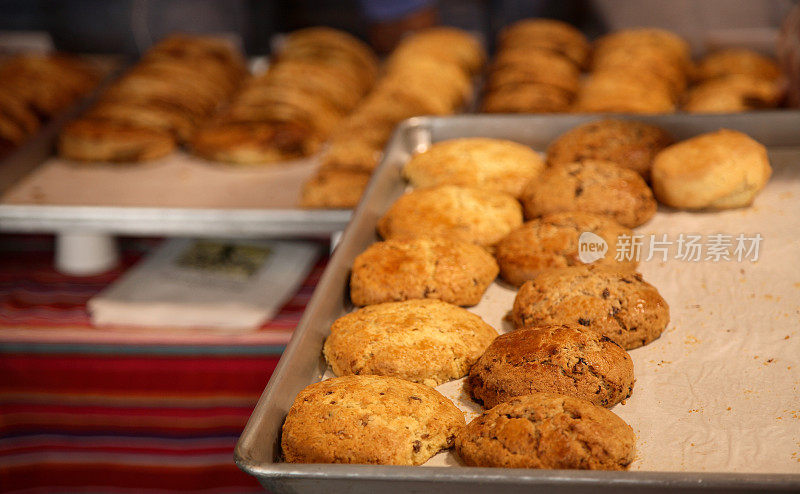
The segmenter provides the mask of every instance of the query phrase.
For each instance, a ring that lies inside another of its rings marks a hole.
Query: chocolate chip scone
[[[542,269],[557,268],[583,264],[579,256],[580,238],[582,234],[590,233],[599,237],[606,242],[608,249],[605,255],[594,261],[591,265],[601,265],[623,270],[634,270],[638,263],[632,259],[616,260],[617,243],[620,236],[632,236],[633,232],[607,217],[581,212],[568,212],[549,215],[525,223],[504,237],[495,247],[495,256],[498,262],[501,276],[508,282],[518,286],[537,275]]]
[[[346,376],[326,380],[307,387],[298,394],[287,416],[282,429],[281,446],[285,461],[296,463],[337,463],[411,465],[420,465],[436,453],[453,445],[455,434],[466,424],[462,412],[448,399],[432,388],[393,377],[371,376]]]
[[[648,344],[659,337],[669,323],[669,307],[656,288],[643,280],[641,274],[633,272],[623,272],[599,266],[577,266],[543,271],[521,287],[515,299],[512,314],[512,321],[518,327],[552,324],[577,324],[596,331],[610,338],[627,350]]]
[[[489,408],[515,397],[540,392],[550,392],[568,395],[587,400],[596,405],[610,407],[626,399],[631,395],[634,383],[633,362],[627,352],[610,338],[576,324],[562,324],[523,328],[497,337],[470,370],[467,385],[472,396]]]
[[[527,146],[509,140],[485,138],[459,138],[435,143],[429,149],[412,157],[404,167],[403,174],[415,188],[448,184],[492,190],[518,197],[527,182],[538,175],[544,168],[544,162],[540,155]]]
[[[456,452],[468,466],[514,468],[617,470],[627,469],[633,460],[635,451],[635,436],[632,428],[613,412],[577,398],[550,393],[538,393],[515,398],[486,411],[467,425],[456,437]]]
[[[620,167],[611,162],[595,160],[584,161],[557,165],[549,168],[538,177],[530,181],[523,192],[521,198],[526,218],[534,218],[548,214],[569,211],[580,211],[608,216],[624,226],[633,228],[647,222],[656,212],[657,204],[652,192],[640,175],[631,170]]]
[[[578,126],[563,134],[550,144],[547,150],[547,162],[550,166],[592,159],[611,161],[619,166],[637,171],[645,180],[649,178],[653,159],[658,152],[672,143],[673,139],[668,133],[659,127],[641,122],[615,119],[606,119],[591,122]]]
[[[499,269],[494,259],[485,249],[471,243],[441,238],[435,239],[418,238],[390,240],[373,244],[355,259],[350,281],[351,300],[356,305],[360,306],[387,302],[426,298],[439,299],[456,305],[469,306],[477,304],[485,291],[497,275]]]
[[[449,185],[442,185],[418,189],[401,196],[380,219],[377,226],[378,233],[385,239],[425,237],[446,237],[470,242],[487,247],[492,246],[513,229],[522,223],[522,212],[519,202],[513,197],[504,193],[472,188]]]
[[[336,375],[382,375],[396,377],[432,386],[465,376],[471,366],[481,355],[496,336],[498,332],[476,315],[466,310],[439,300],[429,299],[387,303],[368,306],[339,318],[332,324],[330,336],[326,340],[323,349],[324,356]]]

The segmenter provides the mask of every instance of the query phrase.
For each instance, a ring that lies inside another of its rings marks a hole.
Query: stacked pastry
[[[81,161],[132,162],[153,159],[167,155],[179,145],[188,142],[197,127],[207,119],[226,101],[239,85],[245,72],[241,56],[224,40],[198,36],[179,35],[170,37],[151,48],[136,65],[105,91],[96,104],[79,119],[67,126],[60,136],[59,150],[62,157]]]
[[[0,155],[16,147],[37,130],[43,122],[52,117],[92,90],[99,80],[99,73],[82,60],[59,55],[47,56],[28,55],[13,57],[0,65]]]
[[[575,106],[575,111],[586,112],[666,113],[674,111],[681,96],[685,90],[692,65],[688,43],[672,32],[654,28],[638,28],[618,31],[595,40],[591,72],[581,86]]]
[[[383,75],[373,90],[348,118],[344,120],[332,136],[319,173],[306,184],[301,201],[302,206],[312,208],[351,208],[355,206],[372,172],[380,160],[382,150],[397,123],[412,116],[450,114],[463,107],[472,97],[471,77],[481,69],[485,59],[483,48],[473,36],[454,28],[440,27],[419,32],[405,39],[389,57]]]
[[[488,78],[483,103],[483,111],[493,113],[544,113],[568,111],[579,88],[581,69],[586,65],[590,52],[590,44],[584,35],[571,25],[559,21],[546,19],[526,19],[513,24],[502,31],[498,38],[499,47]]]
[[[271,163],[309,156],[318,150],[344,118],[372,86],[377,75],[377,60],[370,48],[349,34],[329,28],[315,27],[292,32],[270,67],[264,74],[251,78],[237,94],[227,109],[197,133],[192,143],[195,153],[211,160],[234,163]]]
[[[695,84],[688,92],[683,108],[686,112],[705,113],[729,113],[777,107],[782,95],[782,72],[775,60],[748,49],[729,49],[711,53],[699,61],[694,72]]]

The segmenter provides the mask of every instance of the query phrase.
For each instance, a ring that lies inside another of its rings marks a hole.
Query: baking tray
[[[84,112],[122,71],[122,65],[88,97],[49,123],[35,136],[0,162],[0,232],[53,233],[87,233],[103,235],[260,237],[304,236],[323,237],[342,231],[351,218],[352,210],[315,210],[299,208],[300,186],[318,167],[318,156],[269,168],[232,166],[208,162],[179,151],[165,158],[170,161],[170,168],[160,167],[159,161],[127,166],[123,164],[106,168],[105,175],[91,178],[95,187],[82,197],[72,197],[59,190],[61,179],[74,185],[84,179],[83,174],[93,166],[74,164],[52,157],[57,137],[63,127]],[[162,184],[169,180],[181,187],[185,198],[190,196],[192,204],[180,204]],[[215,196],[216,190],[194,193],[192,187],[202,179],[229,188]],[[156,183],[160,200],[138,199],[136,187],[147,189],[147,183]],[[110,200],[93,191],[105,181],[110,189],[116,187],[121,193]],[[133,187],[128,180],[136,170],[146,170],[147,176]],[[252,70],[263,70],[265,62],[260,56],[248,60]],[[241,193],[240,188],[251,182],[250,193]],[[51,199],[41,200],[42,194],[55,196]],[[277,189],[268,187],[271,183],[278,183]],[[214,203],[206,208],[198,204]],[[256,200],[259,193],[264,200]],[[175,160],[179,166],[171,166]]]
[[[457,466],[432,467],[296,464],[280,462],[280,430],[286,414],[298,392],[306,386],[321,379],[328,368],[320,352],[333,320],[353,310],[348,294],[349,271],[355,257],[376,240],[375,226],[379,217],[407,189],[400,170],[414,151],[423,149],[433,142],[459,137],[478,136],[513,139],[541,150],[554,138],[576,125],[601,118],[597,115],[532,116],[474,116],[443,118],[415,117],[400,124],[389,144],[384,158],[343,236],[290,343],[257,405],[235,449],[235,460],[239,467],[257,478],[263,486],[275,492],[347,492],[351,493],[436,491],[445,493],[512,492],[665,492],[673,490],[690,492],[800,491],[800,462],[781,473],[748,473],[722,468],[717,471],[693,471],[694,463],[673,466],[670,471],[634,471],[618,472],[496,469]],[[800,142],[800,113],[779,111],[732,115],[673,115],[628,117],[662,126],[679,139],[724,127],[743,131],[769,147],[774,163],[783,162],[777,176],[789,169],[793,173],[780,196],[794,204],[787,195],[799,180]],[[668,329],[659,341],[646,347],[632,351],[633,360],[657,343],[694,345],[698,340],[685,329]],[[800,417],[787,417],[778,433],[798,436],[793,440],[800,441]],[[653,222],[657,223],[659,215],[676,215],[677,220],[689,221],[705,215],[685,212],[665,212],[662,208]],[[662,291],[672,308],[673,318],[690,308],[675,305],[666,292]],[[716,214],[761,214],[758,201],[753,208]],[[782,272],[769,272],[767,282],[792,273],[796,268],[786,267]],[[800,254],[800,244],[793,239],[784,253]],[[797,305],[799,290],[795,282],[793,295],[783,302]],[[637,384],[647,380],[637,364]],[[800,394],[795,386],[791,399],[798,403]],[[736,333],[723,335],[729,341],[735,341]],[[486,320],[499,329],[501,322]],[[790,348],[797,348],[797,333]],[[637,387],[630,402],[637,398]]]

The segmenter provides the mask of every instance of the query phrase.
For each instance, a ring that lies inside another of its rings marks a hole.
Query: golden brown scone
[[[128,162],[150,160],[165,156],[173,151],[176,146],[175,137],[168,132],[129,126],[108,121],[91,119],[79,119],[67,125],[60,135],[58,144],[60,155],[65,158],[80,161]]]
[[[561,267],[582,265],[579,250],[579,238],[585,232],[589,232],[600,237],[607,243],[608,249],[604,256],[594,261],[593,265],[607,266],[614,269],[630,271],[635,269],[638,263],[633,259],[616,259],[618,237],[623,236],[630,237],[634,234],[631,230],[620,225],[610,218],[587,213],[569,212],[549,215],[527,222],[510,233],[496,245],[495,254],[502,278],[514,285],[519,286],[538,275],[542,270]]]
[[[456,305],[469,306],[477,304],[488,287],[497,276],[498,267],[493,257],[482,248],[471,243],[441,238],[437,239],[419,238],[415,239],[389,240],[373,244],[355,259],[350,280],[350,292],[352,303],[361,306],[387,302],[429,298],[442,300]]]
[[[726,209],[742,207],[750,205],[759,191],[764,187],[772,172],[765,147],[745,134],[734,130],[722,129],[680,142],[664,149],[655,157],[652,172],[653,189],[658,200],[666,205],[680,209]]]
[[[347,376],[330,379],[308,386],[299,393],[288,413],[282,428],[281,447],[285,461],[293,463],[336,463],[402,465],[421,465],[441,450],[452,447],[455,435],[465,424],[464,415],[453,403],[431,387],[391,377],[375,376]]]
[[[507,49],[499,53],[494,61],[487,85],[492,90],[497,90],[505,86],[528,82],[533,82],[552,85],[573,94],[578,91],[580,83],[580,71],[572,62],[560,55],[545,49],[527,48],[523,49]]]
[[[486,54],[479,41],[472,35],[466,31],[451,27],[439,26],[416,32],[407,37],[397,46],[388,63],[391,66],[397,63],[397,60],[418,57],[432,58],[445,63],[453,63],[469,74],[474,74],[480,71],[486,59]]]
[[[210,124],[195,132],[192,142],[193,152],[200,156],[213,161],[242,164],[259,164],[272,163],[295,159],[312,154],[320,147],[321,141],[317,134],[297,122],[229,123],[223,121]]]
[[[642,73],[603,70],[591,74],[583,82],[572,109],[577,112],[594,113],[598,112],[655,114],[662,113],[669,113],[675,111],[675,105],[673,96],[668,87],[656,85]]]
[[[386,303],[368,306],[337,319],[331,327],[331,332],[323,347],[324,356],[336,375],[379,375],[396,377],[432,386],[465,376],[471,366],[482,354],[494,338],[498,335],[496,330],[487,324],[478,316],[460,307],[436,299],[426,299]]]
[[[377,226],[378,233],[385,239],[441,236],[474,243],[488,248],[496,243],[513,229],[522,223],[522,210],[518,201],[508,194],[486,190],[449,185],[442,185],[417,189],[401,196],[379,220]]]
[[[774,81],[782,76],[781,69],[775,60],[752,50],[741,48],[719,50],[707,55],[697,63],[694,75],[697,80],[705,80],[734,75],[744,75]]]
[[[420,58],[411,62],[406,66],[392,68],[376,86],[377,91],[403,90],[417,94],[428,94],[446,106],[447,110],[442,110],[441,113],[460,107],[468,100],[472,92],[472,84],[469,76],[455,65],[443,64],[432,59]],[[435,79],[429,76],[436,73]]]
[[[613,470],[626,470],[634,459],[635,449],[635,436],[632,428],[611,411],[578,398],[551,393],[536,393],[515,398],[486,411],[471,422],[457,434],[455,444],[458,455],[468,466],[514,468]]]
[[[732,75],[711,79],[696,86],[688,92],[683,108],[684,111],[694,113],[730,113],[772,108],[776,108],[782,96],[780,87],[773,81],[747,75]]]
[[[517,327],[536,326],[548,324],[577,324],[593,330],[610,338],[627,350],[648,344],[659,337],[669,323],[669,307],[656,288],[644,281],[640,273],[619,271],[607,267],[583,265],[557,269],[544,270],[531,280],[522,285],[516,297],[512,312],[512,320]]]
[[[633,362],[626,351],[609,338],[576,324],[562,324],[521,328],[496,338],[470,370],[467,385],[472,396],[484,404],[484,408],[490,408],[516,397],[541,392],[551,392],[580,398],[597,405],[609,408],[631,396],[634,383]]]
[[[556,165],[545,170],[540,176],[533,179],[527,184],[520,198],[523,204],[526,218],[530,219],[557,212],[578,211],[597,214],[610,217],[623,226],[633,228],[646,223],[656,212],[657,204],[650,189],[640,175],[632,170],[618,166],[610,161],[594,160],[583,161]]]
[[[356,207],[370,179],[370,174],[343,170],[320,171],[303,185],[300,202],[300,208],[349,209]]]
[[[547,49],[564,56],[569,59],[578,67],[585,67],[588,61],[591,48],[589,41],[583,33],[569,24],[560,21],[549,19],[523,19],[503,29],[499,36],[499,43],[502,50],[513,47],[518,49],[537,48]]]
[[[489,113],[559,113],[569,111],[572,99],[571,94],[553,85],[531,82],[504,86],[488,93],[484,97],[482,104],[482,111]]]
[[[580,125],[563,134],[550,144],[547,150],[547,162],[549,166],[592,159],[610,161],[622,167],[632,169],[648,181],[654,155],[673,142],[672,137],[664,130],[656,126],[637,121],[606,119]]]
[[[456,185],[496,191],[519,197],[526,183],[540,173],[544,167],[544,162],[540,155],[527,146],[509,140],[485,138],[460,138],[435,143],[427,150],[412,157],[403,170],[404,175],[415,188],[442,185]]]
[[[593,59],[593,72],[631,72],[643,77],[648,75],[658,79],[668,88],[673,98],[677,98],[686,88],[688,80],[687,67],[682,63],[674,59],[658,47],[645,44],[641,45],[637,44],[617,48],[613,50],[608,50]]]

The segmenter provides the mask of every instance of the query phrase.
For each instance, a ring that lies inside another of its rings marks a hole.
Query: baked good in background
[[[617,243],[620,236],[633,236],[632,231],[608,217],[584,212],[564,212],[544,216],[527,222],[512,231],[495,246],[495,254],[502,278],[513,285],[518,286],[533,278],[543,270],[563,267],[584,265],[580,259],[579,242],[582,234],[591,233],[604,241],[608,249],[604,255],[592,263],[594,265],[607,266],[614,269],[633,271],[639,263],[632,259],[616,260]]]
[[[445,237],[474,243],[486,247],[491,247],[511,231],[522,223],[522,209],[518,201],[508,194],[482,189],[449,185],[440,185],[414,190],[401,196],[378,221],[377,230],[383,239],[426,237]]]
[[[41,127],[45,122],[70,106],[93,90],[100,80],[100,72],[88,62],[78,58],[59,54],[53,55],[18,55],[0,62],[0,155],[7,153],[21,144]]]
[[[730,48],[711,52],[697,62],[693,75],[695,80],[703,81],[735,75],[745,75],[775,81],[782,76],[782,70],[775,59],[764,55],[756,51],[744,48]]]
[[[137,64],[111,85],[82,117],[66,126],[59,137],[59,152],[62,157],[79,161],[136,162],[163,157],[191,139],[196,129],[224,104],[245,76],[245,67],[241,55],[226,41],[209,37],[179,34],[172,36],[154,45]]]
[[[397,124],[403,120],[417,115],[448,115],[464,108],[473,97],[473,76],[481,70],[486,58],[485,51],[477,39],[465,31],[448,27],[436,27],[413,33],[398,45],[386,62],[384,72],[373,89],[355,109],[352,113],[343,120],[331,136],[320,167],[320,173],[335,170],[346,170],[371,174],[380,161],[383,149]]]
[[[675,98],[660,78],[645,72],[609,70],[605,70],[590,73],[583,81],[579,92],[573,105],[572,110],[579,113],[623,113],[652,114],[673,113],[676,108]]]
[[[683,110],[690,113],[733,113],[773,108],[777,107],[783,95],[781,87],[773,81],[748,75],[731,75],[707,80],[693,87],[688,91],[683,106]]]
[[[567,323],[584,326],[610,338],[627,350],[646,345],[659,337],[669,323],[669,307],[656,288],[643,280],[639,273],[621,271],[603,266],[575,266],[565,268],[544,270],[521,287],[515,299],[511,318],[516,327],[520,327]]]
[[[649,180],[653,158],[658,152],[674,142],[673,138],[664,130],[656,126],[637,121],[616,119],[603,119],[579,125],[562,134],[547,147],[547,164],[551,166],[566,163],[577,162],[589,159],[610,161],[621,167],[632,169],[641,175],[645,180]]]
[[[546,19],[525,19],[504,28],[498,36],[498,51],[488,75],[482,107],[483,111],[491,113],[548,113],[568,111],[580,85],[580,71],[588,59],[590,47],[588,40],[579,30],[563,22]]]
[[[295,463],[340,463],[402,465],[420,465],[441,450],[452,447],[455,435],[465,424],[464,415],[453,403],[431,387],[391,377],[375,376],[343,376],[312,384],[299,393],[288,413],[282,428],[281,447],[285,461]]]
[[[477,304],[488,287],[498,275],[498,266],[493,257],[480,246],[467,242],[444,238],[415,238],[390,240],[374,243],[354,260],[350,281],[350,294],[353,304],[360,306],[403,300],[431,298],[462,306],[471,306]]]
[[[510,400],[482,413],[457,434],[455,442],[456,452],[466,465],[482,467],[558,469],[626,470],[635,457],[635,436],[632,428],[611,411],[578,398],[551,393],[535,393]]]
[[[526,183],[540,174],[544,167],[544,161],[539,154],[527,146],[509,140],[484,138],[459,138],[435,143],[425,151],[414,155],[403,168],[403,175],[415,188],[442,185],[456,185],[496,191],[519,197]]]
[[[528,182],[520,197],[526,218],[530,219],[558,212],[579,211],[607,216],[612,218],[623,226],[634,228],[647,222],[656,213],[657,205],[652,192],[641,176],[633,170],[621,167],[610,161],[587,159],[582,161],[555,165],[548,168],[539,176]]]
[[[598,406],[610,407],[630,397],[634,382],[633,363],[628,353],[611,339],[578,324],[560,324],[521,328],[497,337],[470,370],[467,385],[471,396],[488,408],[516,397],[539,392],[549,392],[572,396],[586,400]]]
[[[471,366],[499,333],[478,316],[460,307],[436,299],[421,299],[370,305],[337,319],[332,326],[323,348],[323,354],[336,375],[376,375],[391,376],[432,386],[465,376]]]
[[[771,174],[771,169],[767,152],[764,146],[742,132],[722,129],[685,140],[666,148],[657,154],[654,160],[652,172],[652,182],[655,195],[660,202],[678,209],[731,209],[750,205],[758,193],[766,184]]]
[[[325,27],[312,27],[290,33],[267,71],[263,74],[248,79],[226,108],[210,122],[198,131],[192,140],[192,148],[195,153],[210,160],[241,164],[267,164],[305,157],[315,153],[373,85],[378,73],[377,58],[367,45],[345,32]]]
[[[371,177],[369,173],[346,170],[324,170],[317,174],[303,185],[300,202],[300,206],[304,208],[323,209],[352,209],[357,205]]]

